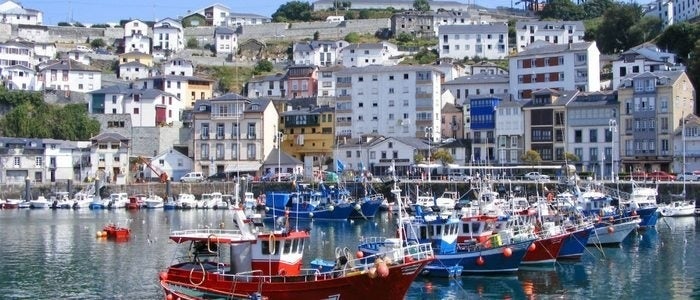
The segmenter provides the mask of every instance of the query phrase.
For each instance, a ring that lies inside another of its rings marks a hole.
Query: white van
[[[180,178],[180,182],[190,182],[188,183],[195,182],[203,182],[205,179],[202,173],[200,172],[191,172],[186,174]]]
[[[448,180],[451,181],[468,181],[472,179],[472,176],[471,176],[467,174],[468,170],[464,169],[448,169]]]
[[[328,16],[326,20],[326,22],[331,23],[339,23],[345,21],[344,16]]]

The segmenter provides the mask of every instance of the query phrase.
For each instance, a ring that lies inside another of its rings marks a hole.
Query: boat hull
[[[627,211],[623,216],[627,217],[634,216],[635,214],[639,216],[641,221],[640,220],[639,227],[644,228],[655,227],[657,223],[659,215],[658,211],[658,207],[649,207],[645,208],[641,208],[631,212]]]
[[[522,262],[523,265],[552,265],[555,263],[561,248],[562,248],[564,240],[568,238],[569,233],[566,233],[539,239],[534,242],[535,247],[526,253]]]
[[[248,278],[241,275],[234,276],[233,274],[226,276],[209,271],[203,276],[201,264],[182,264],[170,267],[166,273],[161,275],[161,285],[164,289],[166,299],[183,294],[189,299],[204,299],[206,296],[191,296],[195,293],[185,294],[168,287],[173,285],[193,291],[208,292],[210,300],[212,295],[222,297],[244,298],[256,295],[272,300],[313,299],[403,299],[413,281],[431,260],[426,259],[389,266],[389,274],[385,277],[377,276],[372,278],[367,271],[355,271],[340,277],[318,275],[284,276],[252,276]]]
[[[606,223],[600,223],[596,224],[594,229],[586,245],[597,245],[612,246],[619,245],[631,232],[637,228],[640,222],[640,218],[627,218],[627,220],[616,222],[612,224]]]
[[[320,209],[315,209],[302,207],[298,210],[292,209],[288,209],[270,208],[266,215],[267,218],[272,218],[282,216],[287,216],[291,219],[337,220],[343,221],[347,220],[354,208],[351,204],[343,204],[341,205],[337,205],[332,208]]]
[[[365,199],[360,205],[360,210],[354,209],[351,213],[350,218],[359,219],[367,218],[371,218],[375,217],[381,206],[384,198],[373,198],[371,199]]]
[[[574,231],[565,239],[556,260],[579,260],[582,256],[586,249],[587,244],[592,231],[593,231],[593,225],[588,227],[584,228]]]

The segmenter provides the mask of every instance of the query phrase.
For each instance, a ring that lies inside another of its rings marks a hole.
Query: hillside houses
[[[448,151],[460,165],[468,163],[510,165],[522,165],[522,154],[533,149],[542,157],[542,164],[562,164],[567,152],[576,156],[576,170],[590,172],[603,179],[627,170],[663,170],[677,173],[682,121],[688,119],[686,137],[694,145],[698,136],[694,113],[695,90],[675,56],[647,43],[613,56],[611,89],[601,83],[600,52],[595,42],[583,41],[584,23],[557,21],[517,21],[515,42],[508,39],[508,26],[501,20],[465,11],[401,12],[391,17],[395,32],[437,39],[438,60],[421,66],[409,59],[414,53],[389,42],[357,43],[329,39],[296,41],[289,44],[289,61],[273,59],[274,71],[250,77],[241,91],[227,92],[230,87],[212,76],[206,64],[226,58],[223,69],[233,65],[251,66],[256,62],[245,55],[238,56],[240,26],[251,26],[269,22],[269,18],[234,12],[220,4],[214,4],[180,18],[167,18],[154,22],[138,20],[125,21],[116,57],[118,79],[102,79],[107,67],[88,49],[68,49],[61,43],[39,43],[15,38],[0,43],[0,74],[4,86],[11,90],[49,91],[58,94],[82,93],[90,114],[104,126],[92,142],[95,160],[89,170],[51,176],[42,157],[41,167],[25,163],[37,158],[40,146],[25,146],[30,150],[21,154],[3,154],[9,159],[20,157],[20,167],[4,173],[0,177],[15,180],[23,176],[45,181],[94,176],[113,182],[129,181],[123,162],[133,156],[156,156],[171,168],[176,159],[192,170],[209,175],[219,172],[241,172],[258,177],[266,172],[290,171],[313,177],[314,169],[332,169],[329,158],[342,159],[347,170],[383,174],[393,162],[400,174],[410,174],[438,149]],[[189,37],[195,37],[200,47],[207,44],[211,52],[197,50],[195,55],[183,50]],[[278,166],[271,162],[283,157],[290,165]],[[197,36],[185,36],[186,31],[197,32]],[[107,146],[112,154],[99,152]],[[182,151],[170,156],[173,147]],[[185,29],[207,24],[211,27]],[[187,171],[177,165],[178,174]]]

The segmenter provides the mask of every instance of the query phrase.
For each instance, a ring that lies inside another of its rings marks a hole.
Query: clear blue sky
[[[87,24],[114,22],[124,19],[140,19],[146,21],[158,20],[167,17],[177,17],[187,14],[188,10],[195,11],[216,3],[220,3],[228,7],[235,12],[254,13],[269,16],[288,0],[162,0],[14,0],[21,3],[25,8],[36,9],[42,11],[44,15],[44,25],[54,25],[59,22],[71,20]],[[476,4],[491,7],[512,5],[510,0],[475,0]],[[457,0],[466,4],[467,0]],[[315,1],[309,0],[312,4]]]

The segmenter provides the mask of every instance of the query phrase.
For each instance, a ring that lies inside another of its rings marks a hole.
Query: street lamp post
[[[275,137],[278,154],[277,165],[277,182],[281,182],[281,159],[280,161],[281,153],[281,135],[276,126],[274,126],[275,133]]]
[[[428,167],[427,165],[428,173],[428,182],[431,182],[431,174],[432,168],[431,164],[432,138],[433,134],[432,131],[433,127],[426,127],[425,130],[425,134],[428,139],[429,144],[428,159]]]
[[[609,129],[611,133],[611,182],[615,182],[614,172],[615,168],[615,160],[614,162],[615,157],[614,138],[617,131],[617,127],[616,120],[614,119],[610,119],[609,122]]]

